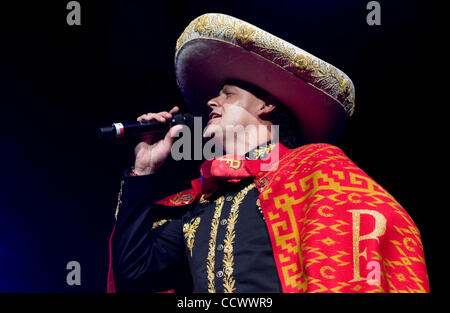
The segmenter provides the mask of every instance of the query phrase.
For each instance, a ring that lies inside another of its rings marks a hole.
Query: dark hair
[[[293,113],[279,100],[275,97],[271,95],[268,95],[261,100],[276,106],[275,108],[270,114],[270,120],[273,125],[279,125],[279,141],[285,146],[292,149],[300,146],[304,144],[302,133],[300,129],[298,121]]]
[[[231,79],[226,81],[224,85],[227,84],[234,85],[246,90],[265,102],[274,105],[275,109],[270,114],[270,120],[273,125],[279,125],[279,141],[285,146],[289,148],[295,148],[304,144],[302,133],[299,126],[298,121],[293,113],[278,99],[263,89],[244,81],[234,80]]]

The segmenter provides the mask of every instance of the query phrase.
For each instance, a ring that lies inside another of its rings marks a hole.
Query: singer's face
[[[259,117],[261,110],[264,106],[264,101],[258,98],[254,95],[246,90],[234,85],[224,85],[220,91],[218,96],[208,101],[207,104],[212,110],[209,116],[209,120],[206,128],[204,134],[205,137],[210,137],[211,133],[214,133],[219,127],[224,134],[227,126],[243,126],[244,128],[250,125],[260,125],[261,121]]]

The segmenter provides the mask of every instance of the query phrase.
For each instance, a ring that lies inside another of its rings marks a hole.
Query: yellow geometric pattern
[[[325,144],[311,144],[291,151],[281,157],[279,162],[273,166],[273,171],[266,172],[269,183],[260,195],[260,203],[267,223],[277,265],[284,292],[427,292],[429,288],[422,245],[419,232],[408,214],[392,196],[346,157],[342,151],[333,146]],[[369,272],[373,269],[366,265],[373,260],[381,265],[376,273]],[[365,278],[370,274],[380,278],[380,283]]]

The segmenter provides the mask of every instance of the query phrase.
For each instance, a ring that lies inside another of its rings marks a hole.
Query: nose
[[[216,97],[211,99],[207,102],[207,106],[213,110],[215,109],[213,108],[220,106],[220,104],[218,100],[219,97]]]

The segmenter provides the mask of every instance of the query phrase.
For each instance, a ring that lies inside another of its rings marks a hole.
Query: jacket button
[[[218,271],[216,274],[217,277],[220,278],[222,277],[224,273],[222,271]]]
[[[219,251],[222,251],[224,247],[223,244],[219,244],[217,247],[218,252]]]
[[[220,222],[221,225],[224,226],[227,224],[227,219],[222,219]]]

